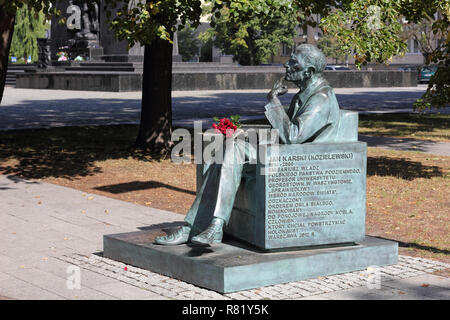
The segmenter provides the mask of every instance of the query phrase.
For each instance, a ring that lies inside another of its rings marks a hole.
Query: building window
[[[411,40],[407,40],[406,42],[407,48],[407,53],[412,53],[412,49]]]
[[[289,56],[291,55],[293,50],[292,51],[292,46],[290,45],[284,44],[283,42],[282,47],[282,56]]]
[[[419,42],[416,40],[414,40],[413,43],[413,53],[420,53],[420,49]]]

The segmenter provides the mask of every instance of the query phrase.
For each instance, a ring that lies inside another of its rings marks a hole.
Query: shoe
[[[182,226],[182,227],[169,234],[165,236],[156,237],[155,239],[155,243],[162,245],[177,245],[187,243],[190,237],[191,233],[191,227],[187,226]]]
[[[218,218],[214,218],[212,222],[208,228],[201,233],[196,236],[192,237],[191,242],[195,244],[202,245],[209,245],[213,243],[220,243],[222,242],[223,234],[223,230],[224,220]]]

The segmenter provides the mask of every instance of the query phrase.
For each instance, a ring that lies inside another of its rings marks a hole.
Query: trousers
[[[231,144],[224,146],[223,159],[223,163],[207,163],[203,164],[203,181],[195,199],[185,218],[185,222],[199,230],[203,230],[207,228],[213,218],[221,218],[228,224],[237,192],[239,188],[243,176],[254,177],[256,173],[256,164],[252,163],[251,159],[256,159],[256,148],[252,144],[246,143],[244,140],[234,139]]]

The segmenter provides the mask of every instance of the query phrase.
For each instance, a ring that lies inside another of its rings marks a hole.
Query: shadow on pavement
[[[101,171],[95,162],[111,159],[126,159],[130,157],[144,161],[159,160],[131,150],[137,134],[137,126],[123,126],[97,127],[84,127],[43,129],[0,131],[0,171],[12,180],[22,181],[21,178],[30,179],[39,179],[49,177],[73,179],[79,176],[86,176],[93,175]]]
[[[450,250],[435,248],[437,247],[426,246],[411,242],[404,242],[394,239],[385,238],[380,236],[373,236],[380,239],[394,241],[398,243],[399,247],[410,248],[425,250],[430,252],[444,254],[448,255],[450,254]]]
[[[367,142],[369,147],[377,147],[397,150],[408,151],[418,151],[428,153],[447,155],[450,155],[450,143],[443,142],[439,142],[428,140],[420,140],[408,138],[396,138],[376,136],[359,135],[359,141]]]
[[[412,161],[405,159],[394,159],[386,157],[369,157],[367,159],[367,176],[390,176],[400,178],[406,180],[413,180],[417,178],[425,178],[429,179],[435,177],[442,177],[443,173],[439,167],[435,166],[426,166],[421,164],[420,162]]]
[[[15,129],[43,128],[69,126],[92,125],[120,124],[129,123],[138,123],[140,118],[140,101],[129,99],[82,99],[50,100],[27,100],[23,103],[11,106],[0,106],[0,130]]]
[[[97,125],[135,123],[139,123],[140,117],[141,99],[85,98],[57,99],[52,100],[50,95],[47,100],[24,100],[16,104],[0,106],[0,129],[14,129],[38,127],[88,125]],[[266,91],[246,92],[202,91],[197,97],[195,92],[189,93],[183,93],[183,97],[174,92],[172,100],[174,121],[192,121],[199,118],[211,118],[215,116],[229,116],[233,114],[239,114],[243,116],[253,116],[264,115],[264,107],[267,103],[266,95],[270,88]],[[423,94],[417,91],[368,91],[345,94],[341,93],[336,94],[340,108],[363,111],[386,111],[398,109],[408,109],[412,111],[412,103]],[[295,93],[291,92],[281,97],[282,103],[288,105]]]
[[[116,184],[98,187],[94,188],[97,190],[111,193],[118,194],[136,191],[143,190],[158,188],[164,188],[193,195],[196,195],[196,192],[176,187],[156,181],[132,181],[132,182]]]
[[[167,233],[172,231],[176,228],[177,228],[182,226],[186,224],[182,221],[177,221],[173,222],[165,222],[157,224],[153,224],[148,226],[140,227],[136,228],[142,231],[155,231],[160,230]]]

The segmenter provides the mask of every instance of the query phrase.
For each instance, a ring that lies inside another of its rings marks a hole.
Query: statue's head
[[[286,69],[286,74],[285,79],[293,82],[300,86],[304,86],[307,82],[310,79],[314,76],[320,76],[324,70],[326,66],[326,58],[324,54],[315,46],[310,44],[304,44],[297,46],[292,54],[290,60],[284,65]]]

